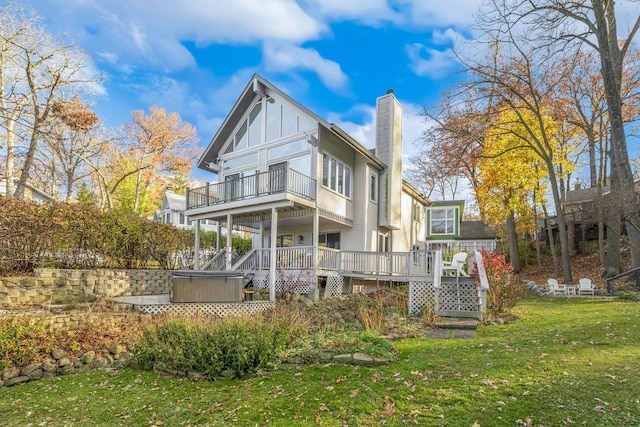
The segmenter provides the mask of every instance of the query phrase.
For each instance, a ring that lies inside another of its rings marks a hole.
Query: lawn
[[[9,426],[156,425],[172,426],[255,425],[295,426],[314,425],[340,426],[375,425],[485,426],[551,426],[574,425],[601,426],[640,426],[640,303],[606,299],[530,297],[519,303],[514,312],[521,320],[504,325],[482,326],[472,340],[433,340],[412,338],[394,342],[400,353],[399,359],[386,366],[374,368],[330,365],[295,366],[238,380],[199,382],[164,377],[154,373],[125,370],[53,378],[0,389],[0,424]]]

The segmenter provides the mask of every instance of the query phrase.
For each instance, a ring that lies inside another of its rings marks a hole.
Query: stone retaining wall
[[[116,368],[126,366],[132,355],[125,346],[117,345],[109,349],[97,352],[95,351],[88,351],[78,357],[68,356],[65,351],[58,349],[54,349],[49,356],[39,362],[30,364],[21,368],[15,367],[9,367],[0,371],[0,387],[6,387],[30,381],[53,377],[59,375],[64,375],[85,372],[112,367]]]
[[[4,308],[17,305],[34,304],[46,304],[58,299],[76,298],[81,302],[83,296],[92,296],[104,297],[167,294],[171,291],[172,275],[172,270],[115,270],[109,269],[87,270],[36,269],[33,276],[0,278],[0,307]]]
[[[118,328],[122,325],[135,324],[139,324],[151,319],[152,315],[135,310],[130,307],[116,307],[116,310],[121,312],[92,312],[75,310],[66,312],[55,313],[47,312],[43,310],[25,311],[6,311],[0,317],[0,321],[7,321],[13,317],[28,318],[32,324],[41,324],[50,331],[60,331],[77,332],[82,330],[89,326],[109,328]]]

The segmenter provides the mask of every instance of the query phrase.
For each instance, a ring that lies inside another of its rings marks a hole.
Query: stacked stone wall
[[[168,294],[171,290],[172,276],[172,270],[119,270],[111,269],[89,270],[35,269],[34,276],[0,278],[0,308],[5,308],[17,305],[42,304],[50,304],[58,301],[75,300],[82,302],[83,297],[106,297]]]

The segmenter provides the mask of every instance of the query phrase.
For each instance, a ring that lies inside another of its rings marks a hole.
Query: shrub
[[[81,268],[115,267],[120,268],[138,268],[158,265],[163,268],[172,268],[172,254],[187,248],[192,249],[194,244],[193,234],[166,224],[150,221],[129,213],[117,212],[103,212],[94,207],[71,203],[59,203],[39,204],[21,199],[0,197],[0,274],[29,272],[38,267]]]
[[[35,321],[27,317],[11,317],[3,319],[0,323],[0,367],[13,364],[21,366],[33,361],[36,356],[42,353],[46,353],[50,351],[55,343],[54,337],[47,332],[44,323]]]
[[[489,284],[489,290],[487,296],[487,310],[489,314],[498,317],[510,315],[511,311],[524,294],[525,287],[522,283],[518,282],[513,274],[513,266],[506,261],[504,254],[499,254],[482,249],[480,250],[482,257]],[[476,264],[471,275],[478,276],[477,266]]]
[[[143,369],[157,369],[175,371],[194,371],[206,374],[210,379],[218,376],[224,371],[230,370],[236,378],[277,364],[287,348],[294,344],[298,338],[297,327],[278,318],[272,318],[268,321],[262,318],[227,318],[223,320],[213,320],[201,318],[171,319],[146,329],[141,340],[135,345],[134,358]]]

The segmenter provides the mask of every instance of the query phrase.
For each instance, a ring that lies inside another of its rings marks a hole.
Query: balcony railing
[[[316,180],[295,170],[287,167],[276,169],[244,177],[231,179],[224,182],[215,183],[194,189],[187,190],[187,209],[217,205],[241,200],[245,200],[280,193],[290,193],[314,201],[316,197]]]

